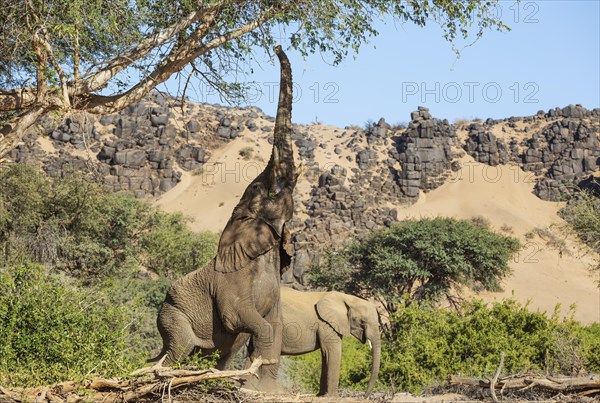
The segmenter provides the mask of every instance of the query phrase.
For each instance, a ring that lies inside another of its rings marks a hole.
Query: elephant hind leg
[[[158,328],[163,340],[163,348],[160,355],[155,358],[160,359],[164,358],[163,365],[167,366],[173,363],[178,362],[186,358],[191,354],[195,347],[201,344],[193,331],[191,324],[187,316],[177,309],[171,306],[167,306],[163,305],[159,314],[158,321]]]

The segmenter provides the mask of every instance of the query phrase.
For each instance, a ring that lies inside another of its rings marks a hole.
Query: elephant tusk
[[[373,348],[372,343],[370,340],[370,339],[367,339],[369,347],[372,351]]]

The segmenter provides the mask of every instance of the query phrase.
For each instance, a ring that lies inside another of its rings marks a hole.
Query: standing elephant
[[[336,396],[339,382],[342,350],[342,337],[352,335],[362,343],[369,341],[372,346],[373,355],[370,378],[365,394],[370,395],[379,371],[381,350],[381,339],[378,313],[375,304],[357,297],[338,292],[303,292],[284,287],[281,291],[281,305],[283,328],[281,355],[300,355],[321,349],[322,361],[319,396],[325,395]],[[246,334],[240,334],[232,350],[237,350],[243,346],[250,336]],[[248,351],[249,358],[254,358],[254,338],[252,338]]]
[[[271,367],[277,364],[279,360],[281,338],[281,323],[279,303],[281,269],[289,263],[290,253],[289,232],[284,225],[292,218],[294,208],[292,195],[297,179],[293,156],[291,134],[292,80],[290,63],[280,46],[274,48],[281,65],[281,81],[279,102],[274,131],[274,142],[271,157],[264,171],[249,184],[232,214],[221,236],[216,257],[205,266],[186,275],[171,286],[158,314],[157,325],[163,341],[162,351],[153,361],[162,360],[164,366],[182,359],[198,349],[205,355],[219,349],[224,357],[228,356],[237,333],[244,332],[252,334],[256,341],[257,354],[262,356],[264,366]]]

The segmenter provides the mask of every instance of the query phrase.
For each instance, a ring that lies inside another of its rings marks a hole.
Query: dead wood
[[[581,377],[560,377],[544,376],[528,374],[529,375],[511,376],[500,378],[495,377],[491,380],[468,377],[450,376],[448,380],[450,385],[461,385],[486,389],[493,390],[495,396],[495,391],[499,389],[503,391],[524,391],[532,389],[568,394],[587,396],[591,396],[600,394],[600,376],[596,375]]]
[[[215,369],[189,370],[158,366],[150,367],[135,371],[130,377],[110,379],[98,378],[78,384],[70,381],[50,386],[31,388],[10,388],[0,386],[0,401],[29,402],[43,403],[48,402],[52,403],[89,401],[118,402],[137,401],[141,399],[152,397],[152,394],[161,392],[170,394],[171,390],[189,386],[208,380],[219,379],[237,379],[247,375],[258,376],[258,370],[262,364],[262,360],[259,356],[252,364],[251,367],[245,370],[220,371]]]

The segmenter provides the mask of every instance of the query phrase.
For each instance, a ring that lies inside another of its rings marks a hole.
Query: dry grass
[[[239,155],[245,160],[249,160],[253,157],[254,153],[254,149],[251,147],[244,147],[239,151]]]
[[[478,215],[479,216],[474,216],[470,218],[471,223],[478,227],[486,229],[489,229],[491,226],[490,220],[482,216]]]
[[[565,253],[569,254],[567,248],[565,239],[561,238],[558,236],[548,228],[543,228],[537,227],[532,231],[537,235],[543,240],[545,241],[547,246],[553,249],[558,250],[561,255]]]

